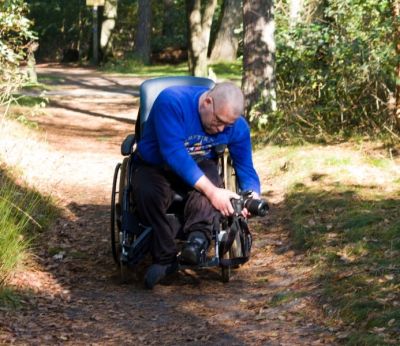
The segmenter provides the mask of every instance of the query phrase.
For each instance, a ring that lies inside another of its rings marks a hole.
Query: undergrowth
[[[32,254],[31,250],[34,245],[36,236],[40,233],[44,232],[53,219],[58,213],[58,209],[50,196],[43,196],[34,189],[19,183],[4,163],[0,167],[0,215],[1,213],[0,225],[0,305],[9,305],[10,301],[14,306],[13,299],[17,294],[7,284],[9,277],[17,270],[21,270]]]
[[[335,146],[279,147],[271,147],[257,151],[255,155],[269,163],[267,174],[273,183],[282,184],[286,192],[284,201],[288,224],[296,250],[306,255],[307,260],[313,268],[312,274],[316,285],[321,288],[319,302],[334,326],[343,326],[347,333],[342,333],[339,342],[348,345],[393,345],[399,342],[400,314],[400,156],[392,157],[382,143],[372,142],[361,145],[349,143]]]

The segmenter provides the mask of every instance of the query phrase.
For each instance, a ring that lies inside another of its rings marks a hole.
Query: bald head
[[[243,113],[244,107],[244,96],[242,90],[236,85],[232,83],[228,82],[217,83],[214,88],[209,91],[207,96],[212,97],[216,105],[223,105],[227,103],[229,104],[233,113],[238,117]]]

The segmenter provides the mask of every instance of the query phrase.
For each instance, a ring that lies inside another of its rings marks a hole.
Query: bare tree
[[[275,38],[274,5],[273,0],[243,0],[243,6],[244,38],[243,45],[243,66],[242,87],[246,97],[245,114],[246,119],[250,119],[252,108],[255,117],[259,114],[268,112],[277,108],[276,107],[275,74],[276,70],[276,59]],[[253,108],[257,105],[256,109]]]
[[[103,14],[103,18],[101,26],[100,47],[103,54],[103,62],[109,57],[113,57],[112,33],[115,27],[117,16],[117,0],[106,0],[104,6]]]
[[[236,60],[238,47],[239,43],[240,33],[235,30],[239,30],[243,17],[241,6],[241,0],[224,0],[223,5],[222,18],[215,43],[210,56],[210,61],[214,62],[223,61],[232,61]]]
[[[151,28],[151,21],[152,17],[151,4],[151,0],[139,0],[138,15],[138,25],[135,43],[134,51],[143,62],[143,63],[148,64],[150,63],[150,50]]]
[[[186,0],[188,35],[188,54],[189,74],[195,76],[207,76],[207,54],[210,37],[210,33],[213,15],[216,7],[217,0],[207,0],[203,14],[201,14],[201,0]]]

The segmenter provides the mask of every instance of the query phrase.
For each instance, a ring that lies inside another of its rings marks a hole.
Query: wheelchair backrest
[[[187,76],[173,76],[171,77],[165,77],[148,80],[142,83],[140,87],[140,110],[136,125],[136,136],[140,138],[151,109],[155,100],[161,91],[168,87],[173,86],[183,86],[188,85],[204,86],[209,88],[213,88],[216,84],[210,79],[201,77]]]

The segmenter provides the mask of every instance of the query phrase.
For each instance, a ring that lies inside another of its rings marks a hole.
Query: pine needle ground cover
[[[263,184],[280,185],[284,191],[285,226],[291,232],[294,250],[304,253],[308,262],[312,265],[312,276],[318,291],[319,302],[331,320],[332,325],[346,325],[347,332],[338,337],[346,345],[392,345],[397,342],[400,325],[400,158],[396,149],[383,147],[380,143],[364,143],[354,144],[348,143],[334,146],[282,147],[270,147],[257,151],[255,157],[263,176],[271,177]]]

